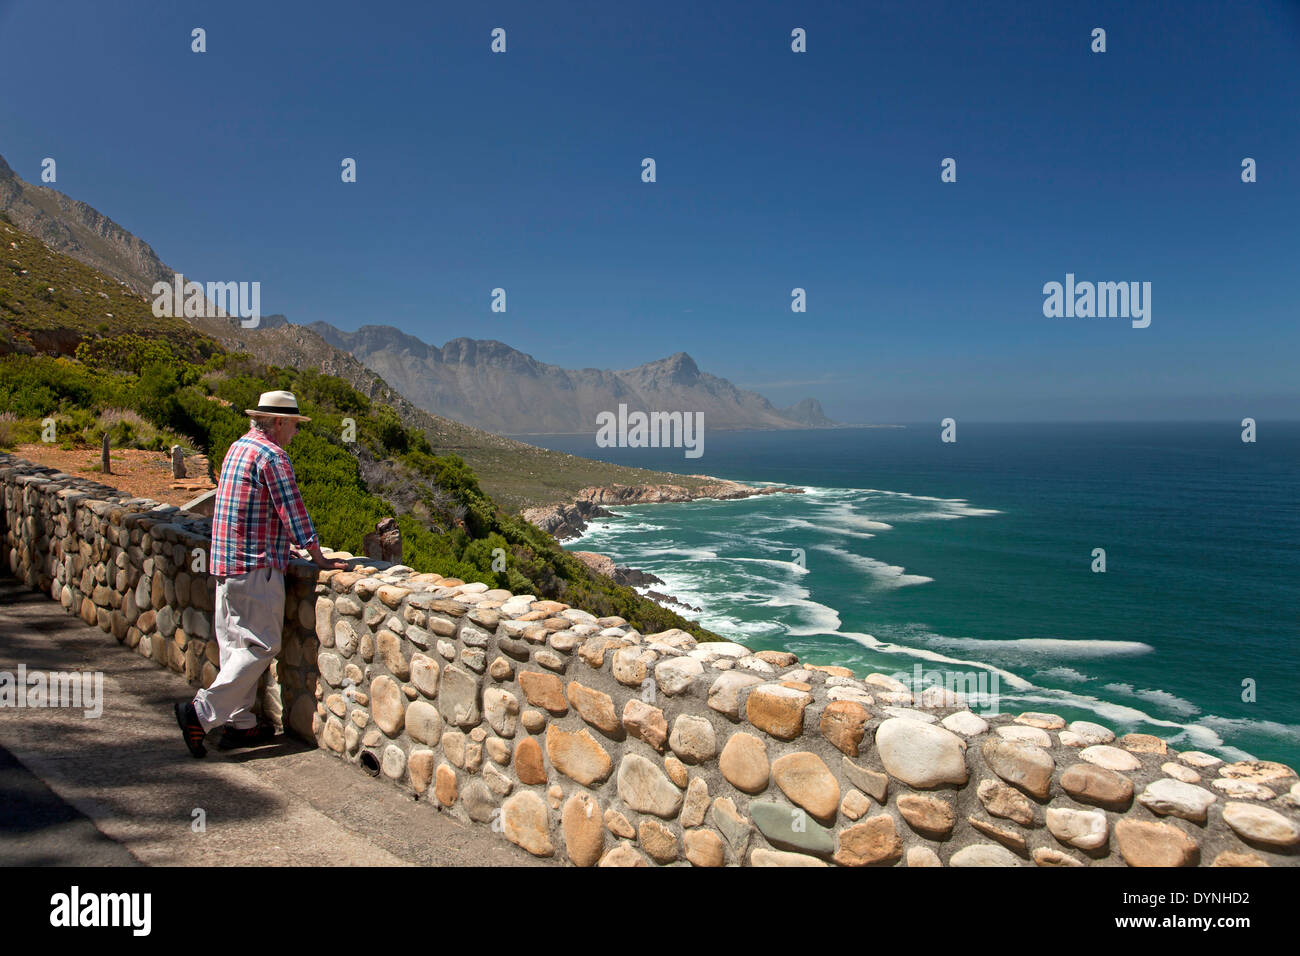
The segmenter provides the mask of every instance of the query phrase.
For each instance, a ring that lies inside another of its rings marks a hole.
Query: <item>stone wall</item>
[[[560,857],[579,865],[1041,865],[1295,865],[1300,858],[1300,787],[1291,768],[1267,762],[1225,763],[1205,753],[1175,751],[1159,739],[1038,713],[980,717],[937,687],[916,696],[892,677],[802,664],[786,652],[752,652],[737,644],[700,644],[681,630],[642,635],[620,618],[598,618],[577,608],[375,562],[346,572],[322,572],[300,561],[288,577],[284,644],[261,699],[265,711],[295,733],[457,817],[489,828],[535,855]],[[215,675],[216,649],[211,637],[212,579],[190,570],[190,549],[207,547],[208,520],[0,458],[6,560],[13,572],[131,648],[205,685]]]

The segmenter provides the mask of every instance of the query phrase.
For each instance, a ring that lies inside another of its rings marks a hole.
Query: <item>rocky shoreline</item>
[[[650,586],[656,584],[664,584],[663,580],[655,575],[636,569],[615,565],[613,559],[606,555],[594,552],[576,551],[570,553],[581,561],[592,571],[610,578],[619,584],[634,588]],[[690,605],[673,596],[650,588],[643,595],[663,606],[672,609],[679,609],[699,613],[703,608]]]
[[[681,502],[706,498],[726,500],[781,493],[803,494],[804,488],[775,485],[756,487],[703,475],[687,476],[706,479],[710,483],[693,489],[681,485],[663,484],[592,486],[583,489],[573,502],[527,509],[521,513],[524,519],[548,532],[561,541],[576,539],[585,531],[590,519],[614,516],[604,505]],[[616,565],[610,557],[593,552],[570,552],[594,571],[624,585],[635,588],[665,583],[659,577],[640,570]],[[702,608],[692,606],[674,596],[649,588],[642,595],[671,610],[701,612]]]
[[[590,486],[582,489],[572,502],[525,509],[521,514],[524,519],[550,533],[560,541],[570,540],[579,536],[586,530],[588,519],[613,516],[604,506],[613,505],[683,502],[701,499],[727,500],[779,493],[802,494],[804,489],[792,486],[772,485],[757,487],[704,475],[687,476],[707,479],[709,483],[695,488],[668,483],[633,485]]]

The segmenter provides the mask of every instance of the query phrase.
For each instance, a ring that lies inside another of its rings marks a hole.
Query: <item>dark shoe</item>
[[[238,728],[231,726],[226,726],[218,744],[218,750],[227,750],[259,745],[270,742],[275,734],[274,726],[268,723],[260,723],[252,728]]]
[[[205,757],[206,749],[203,744],[205,732],[193,705],[193,700],[182,702],[177,702],[174,706],[174,710],[178,724],[181,729],[185,743],[191,755],[197,758]]]

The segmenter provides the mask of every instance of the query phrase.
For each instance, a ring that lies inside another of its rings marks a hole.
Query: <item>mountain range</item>
[[[266,360],[287,364],[309,363],[328,373],[341,375],[370,395],[378,389],[353,365],[361,364],[420,409],[455,422],[499,434],[581,433],[594,431],[597,414],[626,404],[629,410],[703,412],[706,427],[716,429],[788,429],[833,426],[815,399],[808,398],[789,408],[776,408],[764,397],[703,371],[685,351],[626,370],[572,369],[546,364],[499,341],[456,338],[438,348],[391,326],[368,325],[349,333],[322,321],[297,326],[280,315],[264,316],[260,328],[251,332],[219,320],[192,320],[195,325],[233,349],[255,346]],[[156,281],[171,281],[174,273],[148,244],[90,206],[49,187],[24,182],[0,156],[0,208],[19,228],[66,254],[116,279],[133,292],[147,295]]]
[[[689,354],[682,352],[626,370],[570,369],[542,362],[499,341],[455,338],[438,348],[391,326],[368,325],[349,333],[319,320],[307,326],[329,343],[353,355],[425,410],[492,431],[508,434],[578,433],[594,431],[597,414],[626,404],[629,410],[703,412],[706,427],[721,429],[782,429],[832,425],[815,399],[806,399],[792,408],[778,409],[762,396],[701,370]]]

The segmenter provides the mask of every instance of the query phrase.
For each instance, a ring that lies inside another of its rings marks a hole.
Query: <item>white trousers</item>
[[[257,718],[252,711],[259,679],[280,649],[285,601],[283,573],[270,568],[259,568],[242,575],[219,577],[216,585],[214,621],[219,650],[220,671],[208,689],[200,689],[194,699],[194,707],[205,731],[226,722],[244,730],[256,726]]]

